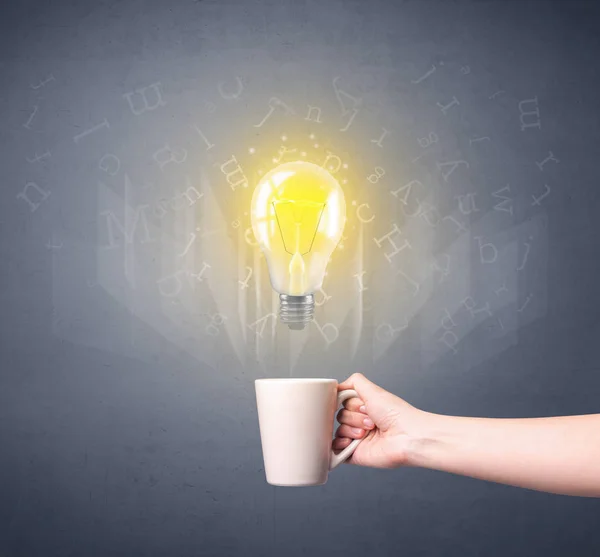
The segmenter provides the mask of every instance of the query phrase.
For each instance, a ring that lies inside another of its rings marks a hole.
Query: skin
[[[439,415],[420,410],[357,373],[338,385],[338,390],[355,389],[361,398],[349,398],[336,416],[340,424],[332,444],[334,451],[339,452],[354,439],[363,439],[346,463],[379,468],[396,468],[402,466],[422,467],[509,485],[560,494],[600,498],[600,414],[542,418],[518,419],[473,418]]]

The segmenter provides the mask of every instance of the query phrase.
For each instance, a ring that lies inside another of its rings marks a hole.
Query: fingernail
[[[374,427],[374,423],[371,419],[367,418],[366,417],[363,421],[364,424],[368,427]]]
[[[356,434],[358,434],[362,433],[363,430],[360,428],[352,428],[352,432]]]
[[[367,406],[363,405],[361,407],[360,405],[359,411],[363,413],[367,413],[366,407]]]

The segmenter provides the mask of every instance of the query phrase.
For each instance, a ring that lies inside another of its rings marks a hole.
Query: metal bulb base
[[[301,330],[313,319],[315,303],[314,302],[314,296],[311,294],[303,296],[295,296],[280,294],[280,318],[283,323],[287,324],[291,330]]]

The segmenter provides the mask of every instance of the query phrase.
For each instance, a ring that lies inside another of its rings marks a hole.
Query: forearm
[[[468,418],[426,414],[422,431],[409,438],[406,454],[408,464],[536,490],[573,495],[600,497],[600,414],[546,418],[519,419]]]

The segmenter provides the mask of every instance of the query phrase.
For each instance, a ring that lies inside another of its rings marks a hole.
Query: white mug
[[[269,484],[280,486],[308,486],[326,484],[328,472],[350,457],[362,439],[353,440],[349,446],[336,455],[331,449],[335,412],[345,400],[359,395],[353,390],[336,391],[338,383],[335,379],[313,378],[271,378],[255,380],[255,385],[259,425],[266,479]]]

